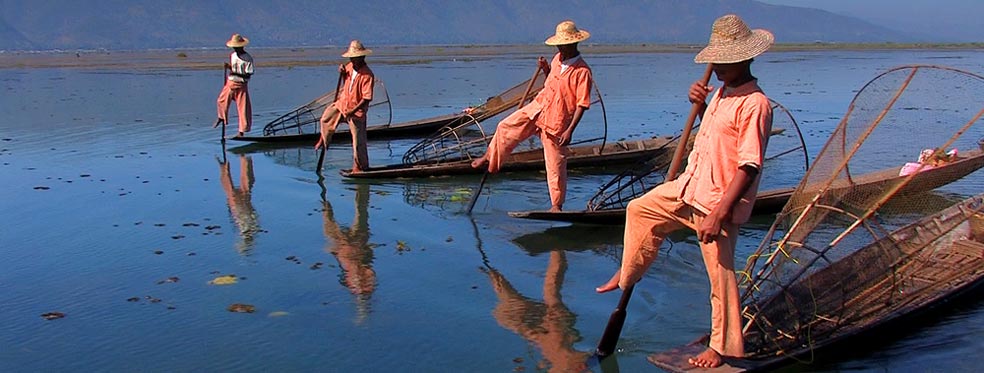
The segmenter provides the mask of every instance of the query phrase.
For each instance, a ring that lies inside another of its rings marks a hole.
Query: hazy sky
[[[766,3],[815,8],[821,9],[862,19],[878,25],[922,35],[941,35],[957,41],[970,42],[984,42],[984,23],[980,20],[984,12],[984,0],[758,0]]]

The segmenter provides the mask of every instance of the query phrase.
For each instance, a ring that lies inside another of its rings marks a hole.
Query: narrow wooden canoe
[[[917,174],[899,193],[916,193],[932,190],[960,179],[984,166],[984,151],[970,150],[955,161],[933,169],[923,171]],[[539,220],[560,221],[576,223],[605,224],[625,224],[625,209],[590,210],[552,212],[544,210],[509,212],[509,216],[519,218]],[[901,178],[898,167],[864,174],[854,178],[852,184],[832,185],[832,188],[850,188],[850,193],[865,194],[895,183]],[[784,206],[794,191],[792,188],[779,189],[759,192],[753,210],[753,214],[769,214],[779,212]]]
[[[520,83],[495,96],[488,98],[485,103],[474,108],[469,114],[464,112],[454,113],[399,123],[391,123],[392,111],[388,95],[381,80],[376,78],[376,91],[382,94],[383,100],[379,102],[373,101],[370,107],[384,106],[369,112],[374,113],[381,109],[388,114],[388,118],[383,125],[371,120],[367,130],[368,140],[412,137],[433,134],[443,127],[460,125],[472,121],[480,122],[512,108],[520,99],[520,92],[529,85],[529,80]],[[308,142],[312,144],[317,141],[320,131],[318,121],[326,105],[334,100],[335,92],[331,91],[300,107],[276,119],[264,127],[264,136],[251,136],[233,137],[232,140],[241,141],[275,143],[287,143]],[[332,137],[332,141],[348,141],[351,136],[346,125],[340,125]],[[544,78],[540,78],[533,85],[533,94],[542,89]]]
[[[672,137],[667,136],[635,141],[623,141],[599,145],[589,145],[571,146],[568,161],[568,169],[584,167],[596,167],[633,162],[643,157],[670,156],[676,147],[671,143]],[[372,168],[358,173],[353,173],[348,169],[339,171],[342,176],[353,178],[412,178],[485,173],[484,168],[472,168],[470,158],[445,163],[414,165],[399,164]],[[544,166],[542,149],[532,150],[514,153],[502,167],[502,171],[520,171],[543,170]]]
[[[367,139],[372,140],[412,137],[430,134],[445,126],[461,120],[466,120],[467,115],[463,113],[455,113],[411,121],[391,124],[386,124],[367,127]],[[287,135],[255,136],[235,136],[229,140],[252,142],[277,143],[309,143],[313,145],[321,135],[317,132]],[[347,125],[340,124],[331,141],[350,141],[351,137]]]
[[[546,210],[520,211],[508,212],[509,216],[517,218],[592,224],[617,225],[624,224],[626,209],[608,209],[591,211],[586,210],[553,212]],[[792,187],[760,192],[753,207],[753,214],[767,214],[779,212],[793,192]]]

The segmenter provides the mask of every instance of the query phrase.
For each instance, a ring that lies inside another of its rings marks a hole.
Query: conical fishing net
[[[469,116],[459,123],[442,128],[439,132],[423,140],[409,149],[404,155],[402,162],[407,165],[424,164],[436,164],[474,159],[483,156],[493,135],[498,122],[519,108],[521,98],[525,104],[530,102],[543,87],[546,75],[538,74],[525,100],[523,96],[531,81],[527,80],[490,99]],[[585,112],[577,128],[571,145],[595,141],[604,140],[607,127],[604,106],[597,85],[593,85],[592,107]],[[540,148],[531,138],[530,141],[517,147],[514,153]]]
[[[301,106],[275,119],[266,125],[263,130],[263,136],[276,136],[310,134],[320,133],[321,127],[319,123],[325,108],[335,100],[336,91],[332,90]],[[392,110],[389,97],[382,80],[378,78],[374,78],[373,99],[370,103],[367,113],[367,126],[373,126],[390,125],[392,118]],[[347,126],[338,126],[339,132],[348,131]]]
[[[984,266],[984,231],[981,195],[958,202],[925,192],[945,185],[958,200],[980,192],[979,174],[971,174],[984,164],[984,157],[977,140],[984,132],[980,120],[984,110],[984,77],[951,68],[920,65],[890,69],[866,84],[856,95],[843,118],[784,207],[757,251],[749,256],[746,268],[738,273],[743,295],[747,354],[762,358],[805,351],[926,305],[981,277]]]

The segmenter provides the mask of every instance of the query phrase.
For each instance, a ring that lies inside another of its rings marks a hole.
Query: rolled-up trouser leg
[[[709,346],[723,356],[744,357],[742,331],[742,322],[740,312],[740,298],[734,266],[734,255],[739,228],[736,224],[725,223],[718,237],[712,242],[700,245],[711,288],[710,298],[711,308],[711,332]],[[695,223],[698,227],[703,218],[703,214],[695,213]]]
[[[230,102],[231,87],[230,86],[231,82],[227,81],[223,87],[218,96],[217,101],[217,118],[221,119],[224,123],[228,123],[227,115]]]
[[[502,165],[520,142],[535,134],[537,128],[532,120],[520,109],[499,122],[486,152],[488,163],[488,172],[495,173],[499,171]]]
[[[547,183],[552,206],[556,206],[561,207],[565,201],[567,184],[567,159],[569,152],[568,147],[558,145],[559,139],[546,133],[545,131],[541,131],[541,141],[543,145],[543,150]]]
[[[666,235],[680,229],[693,228],[689,218],[691,208],[679,200],[680,191],[675,183],[663,183],[645,194],[631,201],[627,206],[625,227],[623,241],[623,251],[620,274],[619,287],[624,289],[638,281],[656,258],[658,254],[659,247]]]
[[[326,107],[319,121],[321,126],[320,129],[321,133],[325,136],[328,136],[329,133],[334,133],[336,127],[337,129],[339,112],[336,107],[334,103],[329,103]],[[331,139],[327,137],[326,141],[331,141]]]
[[[252,120],[251,104],[247,83],[236,83],[234,82],[232,91],[234,100],[236,101],[237,105],[239,120],[239,132],[248,132],[251,130]]]
[[[366,122],[365,118],[351,117],[353,118],[348,118],[349,127],[352,139],[353,153],[353,168],[362,171],[369,169],[369,162],[367,148],[367,143]]]

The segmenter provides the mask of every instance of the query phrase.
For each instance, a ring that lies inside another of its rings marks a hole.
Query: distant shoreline
[[[124,68],[147,69],[215,69],[230,51],[226,48],[179,48],[136,50],[22,51],[0,51],[0,69],[9,68]],[[500,45],[419,45],[369,46],[375,51],[371,57],[374,64],[408,64],[427,63],[440,60],[476,60],[552,53],[552,47],[539,44],[504,44]],[[333,65],[345,60],[338,55],[345,49],[340,46],[316,46],[312,47],[248,47],[247,50],[268,67],[296,67]],[[770,51],[778,52],[815,51],[889,51],[922,50],[957,51],[964,50],[984,50],[984,43],[818,43],[782,43],[774,45]],[[585,43],[580,49],[587,55],[595,54],[646,53],[695,53],[703,48],[704,44],[653,44],[645,43],[623,44],[599,44]]]

